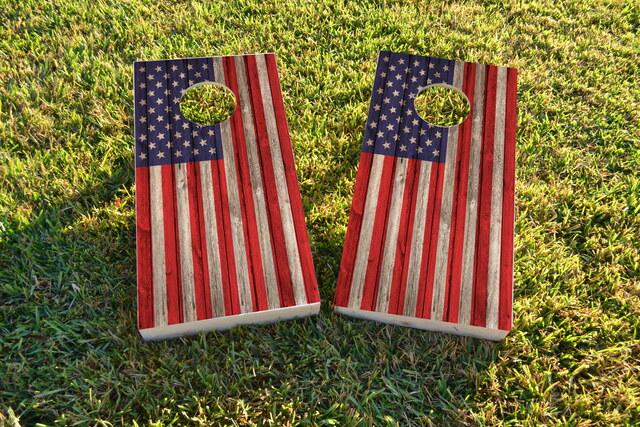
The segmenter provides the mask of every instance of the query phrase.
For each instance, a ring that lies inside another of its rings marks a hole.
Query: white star
[[[402,63],[403,65],[405,61],[402,57],[400,60],[399,58],[398,64],[402,65]]]
[[[426,146],[430,146],[432,145],[432,141],[431,139],[427,139],[425,143]]]
[[[420,65],[420,62],[416,60],[416,62],[415,60],[413,64],[416,68],[417,67]]]
[[[391,131],[394,128],[392,124],[388,124],[390,125],[387,125],[387,129]]]
[[[381,94],[385,91],[381,88],[378,88],[377,91],[378,94]]]
[[[183,123],[182,127],[183,129],[187,129],[189,128],[189,124],[185,122],[186,123]]]
[[[394,84],[390,81],[388,82],[387,83],[387,87],[392,87],[393,85]]]
[[[424,71],[426,70],[420,70],[419,74],[422,76],[424,76],[426,72]]]
[[[416,126],[420,123],[419,122],[417,119],[413,119],[412,121],[412,125],[415,126]]]
[[[186,78],[186,74],[183,72],[182,71],[179,75],[179,77],[183,79]]]
[[[441,132],[437,131],[435,135],[437,137],[435,138],[440,138],[441,136]]]
[[[178,114],[175,114],[174,117],[174,121],[179,121],[181,118],[182,117]]]
[[[139,87],[142,89],[146,88],[146,83],[142,82],[144,83],[140,83]]]
[[[189,69],[187,70],[192,70],[193,69],[193,65],[192,64],[188,64],[187,68]]]
[[[139,68],[139,72],[145,72],[145,68],[146,67],[142,66]]]
[[[381,78],[385,78],[387,75],[387,73],[385,72],[381,72],[380,75]]]
[[[163,140],[165,137],[164,133],[159,133],[157,137],[159,140]]]
[[[399,135],[397,134],[396,133],[393,137],[393,138],[396,142],[399,138]]]
[[[139,121],[142,123],[146,123],[147,119],[145,116],[141,116],[143,117],[140,117]]]
[[[156,72],[160,72],[162,69],[162,67],[160,66],[158,66],[155,68]]]
[[[193,154],[197,156],[198,154],[199,156],[199,149],[194,149],[193,152]]]
[[[165,72],[164,75],[165,80],[169,78],[169,74]]]
[[[209,129],[208,131],[208,135],[210,136],[214,136],[215,134],[214,130],[213,129]]]
[[[176,81],[173,81],[172,84],[173,87],[176,87],[180,84]]]
[[[406,105],[405,104],[405,100],[404,99],[400,99],[399,101],[399,105],[402,106]]]
[[[156,144],[152,142],[150,143],[149,144],[149,149],[154,149],[156,148]]]
[[[403,77],[399,74],[398,74],[395,76],[396,80],[401,80],[402,78]]]
[[[409,140],[411,144],[415,144],[417,140],[416,139],[415,137],[411,137]]]
[[[422,129],[420,131],[420,135],[422,136],[426,134],[426,130]]]
[[[157,153],[157,157],[160,158],[164,158],[164,152],[160,151]]]
[[[436,78],[440,78],[441,74],[439,72],[435,72],[434,75]]]
[[[416,98],[416,94],[412,92],[409,94],[410,99],[412,99]]]
[[[374,109],[375,111],[379,111],[381,107],[379,106],[381,105],[378,104],[374,105]]]
[[[428,78],[427,81],[428,84],[431,84],[432,83],[432,79],[430,78]]]
[[[390,110],[391,113],[396,113],[397,109],[395,107],[391,107]]]
[[[392,71],[395,71],[396,69],[397,68],[393,65],[392,65],[388,68]]]
[[[202,74],[200,72],[196,72],[195,75],[196,78],[200,78]]]
[[[202,66],[202,69],[206,70],[207,68],[208,70],[208,66],[205,62]]]
[[[200,141],[199,139],[199,143],[201,146],[205,146],[207,145],[207,141],[203,139],[201,139]]]
[[[165,144],[165,145],[167,149],[173,148],[172,147],[173,145],[170,141]]]
[[[152,132],[154,132],[156,129],[155,125],[150,125],[149,127],[149,131]]]
[[[372,121],[369,126],[373,129],[377,127],[377,122],[373,121]]]
[[[450,68],[446,65],[444,65],[443,69],[444,71],[448,71],[449,69]]]
[[[173,64],[175,65],[172,65],[171,69],[173,70],[171,71],[175,71],[174,72],[178,70],[178,69],[177,65]]]
[[[181,157],[182,155],[181,151],[180,150],[176,150],[175,152],[175,156],[177,157]]]
[[[164,119],[164,117],[162,116],[158,116],[157,119],[158,122],[162,122]]]
[[[148,109],[148,113],[153,114],[155,114],[155,109],[154,107],[151,107]]]
[[[439,149],[438,151],[437,149],[433,151],[433,155],[437,157],[438,155],[439,157]]]
[[[397,97],[398,95],[399,97],[399,91],[396,90],[392,92],[393,96]]]
[[[384,144],[383,142],[383,146],[385,149],[389,149],[390,147],[390,143],[386,142]]]
[[[145,106],[147,103],[148,102],[144,99],[141,99],[139,103],[141,106]]]
[[[191,145],[190,141],[186,140],[183,142],[183,146],[186,147],[190,147]]]
[[[381,131],[380,130],[377,134],[378,139],[379,138],[382,138],[384,135],[385,134]]]
[[[374,143],[375,142],[371,139],[368,139],[366,142],[367,145],[372,146]]]
[[[182,138],[182,136],[181,132],[177,131],[176,133],[175,131],[175,135],[176,139]]]
[[[146,78],[148,78],[148,80],[154,80],[155,78],[155,76],[154,75],[150,75]]]
[[[384,104],[385,103],[386,104],[390,103],[390,98],[386,97],[383,99]]]
[[[192,135],[194,138],[198,136],[198,132],[199,131],[195,130],[193,132],[192,130]]]
[[[417,151],[418,153],[422,153],[424,150],[423,148],[418,146]]]
[[[209,148],[209,153],[212,154],[213,154],[217,151],[216,150],[215,148],[211,148],[210,150]]]
[[[386,121],[387,120],[387,116],[386,114],[382,114],[380,117],[381,122],[382,121]]]
[[[188,83],[190,86],[194,84],[194,81],[190,79],[188,82]]]
[[[173,103],[176,104],[179,102],[180,98],[176,97],[173,98]]]
[[[406,89],[408,85],[405,83],[404,83],[400,86],[404,89]]]
[[[410,109],[409,108],[406,112],[407,117],[408,116],[411,116],[413,113],[414,112]]]
[[[383,57],[383,61],[388,62],[389,61],[389,57],[388,56],[384,56],[386,57]]]
[[[410,132],[410,128],[406,126],[403,128],[403,132],[405,133],[409,133]]]
[[[145,160],[147,157],[146,153],[145,152],[141,152],[139,156],[139,157],[141,160]]]
[[[432,63],[429,64],[429,69],[433,69],[434,68],[434,64]]]
[[[159,106],[160,105],[163,104],[163,100],[160,98],[158,98],[156,102]]]
[[[143,142],[147,140],[147,135],[145,134],[141,134],[138,139],[139,139],[139,141]]]
[[[405,151],[407,151],[407,149],[406,145],[402,144],[400,147],[400,150],[404,152]]]
[[[162,83],[159,81],[158,81],[155,86],[157,87],[155,88],[160,88],[162,87]]]
[[[414,83],[417,81],[417,77],[413,76],[412,75],[411,81]]]

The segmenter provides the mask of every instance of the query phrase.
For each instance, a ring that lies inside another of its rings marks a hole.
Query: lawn
[[[179,425],[476,425],[607,425],[640,423],[640,6],[637,1],[569,2],[462,2],[434,4],[357,2],[184,2],[0,0],[0,351],[0,424]],[[151,344],[144,344],[136,331],[134,192],[132,117],[132,63],[135,59],[276,51],[323,305],[321,316],[262,327],[250,327]],[[352,320],[335,315],[331,305],[346,226],[377,52],[383,49],[512,66],[520,69],[514,327],[504,342],[494,343]]]

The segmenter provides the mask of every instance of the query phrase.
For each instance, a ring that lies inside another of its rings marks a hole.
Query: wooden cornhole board
[[[336,311],[347,315],[400,325],[496,340],[503,339],[512,327],[513,250],[516,116],[516,69],[390,52],[380,52],[356,181],[354,195],[335,296]],[[471,113],[460,125],[446,128],[431,125],[417,116],[413,101],[420,91],[432,83],[449,85],[465,93],[471,107]]]
[[[139,330],[144,340],[160,339],[246,324],[261,323],[315,314],[319,312],[319,296],[297,180],[275,57],[271,54],[250,55],[134,62],[138,318]],[[231,118],[212,126],[200,126],[184,118],[179,110],[179,100],[188,87],[205,81],[216,82],[229,88],[236,97],[236,108]]]

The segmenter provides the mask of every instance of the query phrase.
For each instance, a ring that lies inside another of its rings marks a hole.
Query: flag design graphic
[[[242,323],[261,322],[316,313],[319,309],[319,296],[281,91],[275,54],[250,55],[134,62],[137,277],[138,291],[138,326],[145,339],[163,338],[211,329],[223,329]],[[179,101],[189,87],[204,81],[225,85],[235,96],[236,108],[230,118],[212,126],[194,124],[181,115]]]
[[[387,322],[500,340],[512,327],[516,98],[517,70],[509,68],[391,52],[380,52],[356,180],[352,205],[339,273],[335,297],[336,310],[345,314]],[[436,84],[451,86],[465,94],[471,108],[470,113],[461,124],[451,127],[436,127],[417,116],[413,101],[425,87]]]

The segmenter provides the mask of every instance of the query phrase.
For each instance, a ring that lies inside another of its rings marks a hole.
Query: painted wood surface
[[[516,69],[381,51],[378,61],[343,254],[340,267],[335,298],[336,309],[348,315],[416,327],[500,339],[512,328],[516,97],[517,75]],[[469,101],[470,113],[461,124],[451,127],[433,126],[417,116],[413,102],[419,92],[431,84],[445,84],[462,92]]]
[[[135,62],[134,69],[138,299],[138,323],[142,336],[155,339],[255,322],[259,323],[317,313],[319,309],[319,296],[297,180],[275,57],[271,54],[250,55]],[[211,126],[198,125],[184,118],[179,110],[179,100],[189,86],[208,81],[223,84],[235,94],[237,108],[229,119]]]

